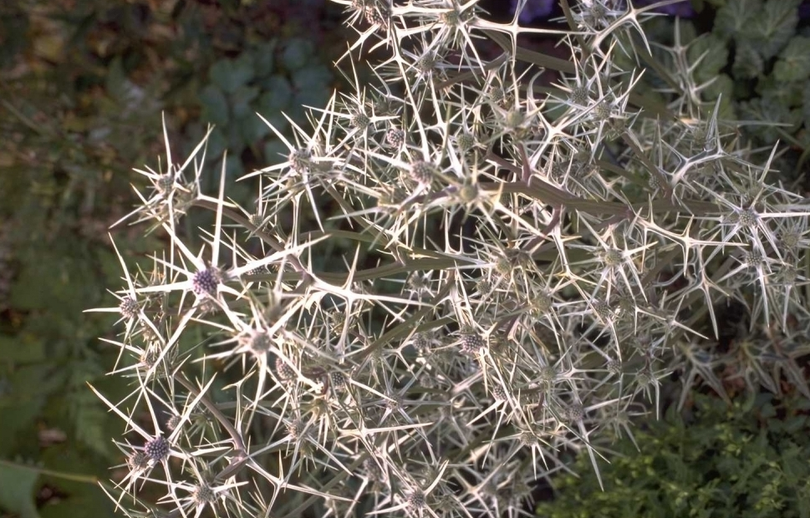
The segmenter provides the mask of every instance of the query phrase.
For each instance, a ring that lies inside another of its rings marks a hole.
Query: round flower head
[[[220,282],[220,276],[219,271],[215,268],[212,267],[196,272],[192,279],[192,291],[199,296],[207,294],[212,296],[216,294],[218,286]]]
[[[170,453],[170,446],[168,440],[162,436],[158,436],[146,443],[143,451],[150,459],[156,462],[161,462],[167,459]]]

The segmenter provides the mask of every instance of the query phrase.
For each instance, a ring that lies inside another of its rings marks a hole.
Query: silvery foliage
[[[128,269],[123,258],[125,287],[116,293],[121,320],[120,359],[112,374],[131,378],[133,392],[123,401],[104,400],[128,425],[116,442],[126,460],[113,484],[103,486],[127,516],[338,517],[373,514],[416,516],[516,516],[527,510],[535,482],[565,468],[565,452],[586,451],[598,475],[608,440],[631,431],[635,416],[660,413],[662,379],[677,370],[684,382],[680,405],[692,387],[703,382],[727,398],[721,370],[733,367],[732,378],[778,390],[780,372],[801,386],[794,361],[807,350],[797,338],[808,333],[806,294],[808,204],[780,183],[772,167],[776,151],[747,150],[713,105],[702,104],[685,46],[666,48],[670,63],[656,67],[641,25],[651,10],[604,0],[562,1],[569,27],[558,31],[520,27],[517,16],[505,23],[490,22],[475,0],[336,0],[358,36],[338,63],[353,91],[335,93],[326,107],[311,107],[307,129],[293,123],[291,136],[273,130],[289,151],[279,162],[247,175],[260,186],[254,205],[243,206],[225,196],[225,156],[221,172],[204,170],[205,140],[185,159],[176,161],[166,136],[166,167],[136,170],[152,185],[138,193],[141,204],[127,217],[167,236],[168,249],[151,257],[152,268]],[[733,300],[751,312],[743,353],[716,352],[711,347],[722,328],[714,309]],[[571,59],[553,58],[517,45],[518,36],[531,34],[557,38]],[[215,223],[199,233],[193,250],[180,222],[191,211],[210,211]],[[660,74],[667,89],[642,95],[636,88],[643,73]],[[201,193],[201,176],[218,175],[219,193]],[[493,57],[479,39],[489,39],[501,50]],[[371,49],[379,62],[355,61]],[[630,58],[637,68],[619,67]]]

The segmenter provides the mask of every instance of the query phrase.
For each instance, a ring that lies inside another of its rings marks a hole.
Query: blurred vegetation
[[[193,148],[209,123],[217,125],[206,156],[217,161],[226,147],[229,152],[229,167],[234,174],[264,165],[281,149],[255,114],[261,112],[284,132],[288,127],[280,112],[303,124],[300,104],[322,106],[336,84],[328,65],[336,56],[315,52],[319,47],[340,50],[339,9],[330,9],[323,0],[226,1],[186,0],[51,0],[6,0],[0,4],[0,517],[112,517],[114,507],[97,483],[122,476],[109,466],[124,463],[110,439],[120,436],[120,424],[87,387],[90,382],[117,403],[129,393],[121,377],[105,377],[117,358],[97,337],[112,338],[116,313],[81,313],[86,308],[114,306],[117,300],[105,292],[122,284],[120,266],[106,234],[110,231],[123,255],[146,258],[147,253],[163,247],[157,234],[144,239],[142,227],[110,226],[130,210],[136,198],[129,185],[143,180],[130,169],[147,165],[158,171],[163,148],[160,114],[165,113],[171,141]],[[253,196],[247,181],[242,192]]]

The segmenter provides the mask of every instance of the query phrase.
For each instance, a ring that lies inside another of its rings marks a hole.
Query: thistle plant
[[[518,22],[524,0],[509,23],[490,22],[475,0],[337,0],[358,36],[337,64],[354,90],[334,93],[326,106],[308,108],[309,128],[292,122],[287,136],[261,116],[289,151],[278,162],[239,179],[257,182],[255,203],[246,207],[227,197],[226,156],[219,170],[204,170],[205,140],[187,157],[176,161],[166,135],[166,166],[135,170],[151,183],[128,218],[167,236],[168,248],[151,257],[152,269],[125,270],[116,308],[125,327],[113,344],[122,352],[112,374],[132,378],[132,394],[118,402],[97,393],[127,425],[117,440],[127,472],[108,492],[127,516],[503,516],[524,514],[537,481],[565,469],[570,453],[586,453],[598,478],[606,438],[632,433],[633,420],[662,411],[664,382],[675,372],[681,375],[680,405],[702,383],[725,399],[735,382],[779,391],[786,380],[810,397],[797,360],[807,353],[807,250],[810,204],[780,181],[772,166],[778,147],[763,155],[745,147],[730,124],[696,94],[687,49],[671,47],[676,68],[657,69],[641,24],[668,1],[643,7],[606,0],[561,1],[567,25],[559,30],[524,28]],[[733,301],[749,313],[736,351],[713,348],[724,327],[716,314]],[[571,54],[567,61],[518,46],[525,33],[557,38]],[[212,214],[212,224],[192,237],[181,222],[193,211]],[[635,90],[641,75],[659,74],[667,87],[655,92]],[[200,177],[217,174],[218,193],[201,192]],[[387,57],[378,62],[357,61],[369,49]],[[486,59],[482,40],[500,48],[500,56]],[[616,66],[616,56],[632,57],[632,70]]]

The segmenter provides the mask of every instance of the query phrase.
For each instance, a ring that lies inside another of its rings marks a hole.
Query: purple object
[[[805,19],[809,17],[810,17],[810,1],[806,0],[800,5],[799,10],[799,15],[800,19]]]
[[[687,18],[694,16],[695,12],[689,0],[682,0],[684,1],[655,9],[655,11],[675,16]],[[634,5],[640,6],[652,4],[661,0],[634,0]]]
[[[519,23],[523,25],[529,24],[536,19],[548,17],[552,13],[557,2],[557,0],[528,0],[519,16]],[[519,3],[519,0],[511,0],[511,6],[510,11],[514,13]]]
[[[558,0],[527,0],[527,1],[519,17],[519,23],[523,25],[528,24],[537,19],[546,18],[553,13]],[[668,14],[674,16],[687,17],[693,17],[695,13],[689,0],[684,0],[681,2],[656,9],[656,11]],[[639,6],[648,5],[661,0],[635,0],[634,5]],[[514,13],[519,3],[519,0],[511,0],[510,12]]]

